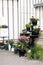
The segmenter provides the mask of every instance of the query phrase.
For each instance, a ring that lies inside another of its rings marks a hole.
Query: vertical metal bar
[[[2,16],[4,16],[4,0],[2,0]]]
[[[13,25],[13,40],[14,38],[14,0],[12,0],[12,13]]]
[[[7,12],[8,24],[8,40],[9,38],[9,0],[7,0]]]

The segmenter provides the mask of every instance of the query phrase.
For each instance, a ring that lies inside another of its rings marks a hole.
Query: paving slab
[[[43,65],[43,59],[42,61],[40,60],[30,60],[25,57],[20,57],[12,52],[10,51],[11,52],[4,50],[0,50],[0,65]]]

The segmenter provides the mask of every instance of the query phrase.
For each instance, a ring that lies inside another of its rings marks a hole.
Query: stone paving
[[[42,32],[38,40],[37,41],[38,44],[43,46],[43,32]]]
[[[1,50],[0,48],[0,65],[43,65],[43,59],[42,61],[40,60],[30,60],[25,57],[20,57],[12,52],[11,51]]]

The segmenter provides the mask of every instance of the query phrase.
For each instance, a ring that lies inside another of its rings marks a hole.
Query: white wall
[[[2,14],[2,0],[0,0],[0,25],[8,25],[7,18],[7,1],[4,0],[3,4],[4,3],[3,5],[4,9],[3,8],[4,16]],[[8,38],[8,29],[2,29],[1,27],[0,32],[0,36],[7,36]]]
[[[25,24],[30,22],[30,19],[32,16],[40,18],[39,26],[40,25],[41,29],[43,29],[43,22],[42,21],[43,21],[43,7],[37,7],[37,8],[34,8],[33,4],[35,3],[36,4],[36,2],[38,3],[39,2],[38,0],[18,0],[18,3],[17,3],[17,0],[14,0],[14,14],[12,13],[12,0],[9,0],[9,39],[13,39],[14,38],[14,39],[17,39],[19,35],[20,36],[20,33],[22,32],[22,29],[24,29],[25,28]],[[2,16],[2,0],[0,0],[0,26],[2,24],[8,25],[8,11],[7,11],[7,0],[4,0],[3,8],[4,7],[4,16]],[[0,36],[3,36],[4,35],[4,36],[8,36],[8,29],[5,30],[5,29],[0,29]],[[13,25],[14,25],[14,28],[13,28]],[[14,16],[14,17],[13,17]],[[14,23],[14,24],[13,23]]]
[[[9,20],[9,39],[14,39],[12,38],[17,39],[18,37],[18,31],[17,18],[17,0],[14,0],[14,16],[15,17],[13,18],[12,8],[12,0],[9,0],[9,19],[8,16],[7,4],[7,0],[4,0],[3,2],[3,6],[4,8],[3,9],[4,15],[2,15],[2,0],[0,0],[0,25],[5,25],[3,24],[8,25],[8,18]],[[8,36],[8,29],[0,29],[0,36]],[[13,27],[13,20],[14,19],[14,23],[14,28]],[[13,32],[13,29],[14,29],[14,34]]]

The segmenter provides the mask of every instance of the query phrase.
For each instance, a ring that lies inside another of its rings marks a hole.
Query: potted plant
[[[18,42],[14,44],[14,53],[17,54],[18,52],[18,45],[17,47],[18,43]]]
[[[28,23],[24,26],[26,26],[27,31],[30,31],[31,24],[29,23]]]
[[[29,41],[28,37],[24,36],[20,36],[19,40],[20,44],[18,44],[22,46],[19,48],[19,56],[24,56],[26,52],[25,47]]]
[[[33,25],[37,25],[37,21],[40,19],[37,18],[30,18],[31,22]]]
[[[8,44],[5,44],[4,49],[7,50],[8,50]]]
[[[33,28],[32,35],[39,35],[40,29],[38,28],[34,29]]]
[[[10,40],[7,41],[7,42],[9,49],[9,51],[12,49],[14,42],[12,39]]]

